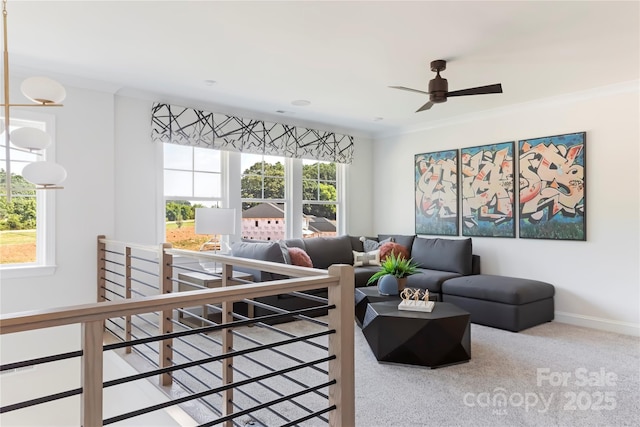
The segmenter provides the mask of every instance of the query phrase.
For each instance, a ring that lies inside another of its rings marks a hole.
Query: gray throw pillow
[[[392,237],[379,241],[369,239],[363,236],[359,239],[363,242],[363,246],[364,252],[371,252],[377,250],[383,244],[388,242],[392,242],[394,241]]]

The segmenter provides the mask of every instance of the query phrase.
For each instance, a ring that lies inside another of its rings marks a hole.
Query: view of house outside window
[[[34,185],[26,181],[21,174],[24,167],[29,163],[43,159],[40,155],[12,147],[10,155],[11,185],[11,202],[7,202],[6,175],[6,153],[3,134],[3,142],[0,152],[0,264],[4,265],[17,264],[21,265],[38,263],[38,246],[44,246],[44,241],[39,241],[37,229],[40,224],[44,224],[44,218],[38,218],[38,204],[43,202]],[[20,127],[34,127],[46,132],[46,124],[42,122],[11,118],[9,132]]]
[[[241,181],[242,217],[241,234],[243,239],[260,240],[277,240],[285,238],[285,161],[284,157],[268,156],[243,153],[241,161],[242,176]]]
[[[224,182],[240,179],[242,219],[238,230],[242,239],[262,241],[273,241],[288,238],[286,224],[289,210],[302,214],[302,229],[293,235],[305,237],[328,236],[337,236],[337,221],[339,206],[337,168],[336,163],[313,160],[285,159],[285,157],[246,153],[240,153],[240,170],[227,171],[223,165],[221,151],[196,147],[164,143],[164,186],[166,233],[165,241],[172,243],[174,247],[195,250],[199,250],[203,243],[213,236],[195,235],[195,209],[199,207],[223,207]],[[287,194],[287,180],[293,175],[288,166],[302,174],[302,182],[295,183],[293,194],[299,194],[294,198],[301,201],[295,206],[289,206],[291,195]]]
[[[164,185],[165,207],[165,242],[172,243],[175,248],[197,250],[213,236],[195,234],[195,209],[203,207],[220,207],[222,202],[222,171],[221,152],[217,150],[166,143],[162,145],[164,150]]]
[[[338,233],[336,225],[338,203],[336,165],[335,163],[307,160],[303,160],[303,204],[302,208],[303,212],[303,238],[323,236],[334,236]]]

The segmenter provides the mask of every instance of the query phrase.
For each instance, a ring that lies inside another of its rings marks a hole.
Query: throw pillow
[[[379,249],[380,246],[385,243],[394,241],[392,240],[394,239],[390,237],[381,241],[377,241],[369,239],[365,238],[367,237],[362,236],[359,240],[363,242],[363,247],[365,252],[370,252]]]
[[[380,266],[380,250],[373,250],[375,251],[363,252],[353,251],[354,263],[354,267],[374,265]]]
[[[293,265],[312,268],[313,264],[311,259],[307,253],[303,249],[295,247],[288,247],[288,251],[291,261]]]
[[[402,256],[406,259],[410,258],[409,250],[406,247],[394,242],[387,242],[380,246],[380,259],[382,263],[393,251],[396,257]]]

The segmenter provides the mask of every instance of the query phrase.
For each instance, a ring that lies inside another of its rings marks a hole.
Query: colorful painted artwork
[[[519,237],[526,238],[564,240],[586,240],[586,171],[585,132],[560,135],[519,141],[519,173],[520,187],[519,198],[520,202],[519,213]]]
[[[515,189],[514,182],[514,142],[509,142],[461,149],[461,180],[462,214],[462,236],[495,237],[515,237],[514,198]]]
[[[458,154],[457,149],[439,152],[420,154],[415,155],[415,222],[416,234],[439,235],[458,235],[458,204],[457,200],[458,186]]]

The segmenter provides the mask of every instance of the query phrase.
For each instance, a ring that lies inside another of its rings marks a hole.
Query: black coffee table
[[[398,310],[399,300],[382,302],[369,303],[362,324],[362,329],[371,349],[378,361],[391,362],[424,366],[435,368],[469,361],[471,356],[470,339],[470,313],[450,303],[436,302],[432,313]]]
[[[357,325],[362,327],[362,323],[369,303],[391,301],[395,301],[400,304],[400,296],[382,295],[378,292],[377,286],[370,286],[368,287],[361,287],[355,288],[354,294],[355,296],[355,316]]]

